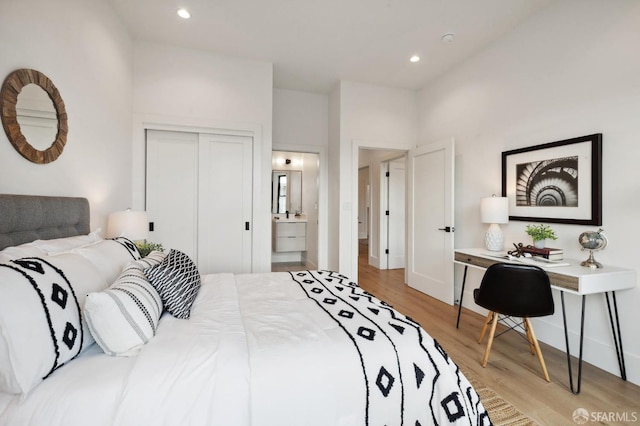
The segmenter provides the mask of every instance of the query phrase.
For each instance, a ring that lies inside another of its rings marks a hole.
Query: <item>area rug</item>
[[[485,386],[476,379],[465,373],[466,377],[476,390],[494,426],[504,426],[508,425],[519,426],[535,426],[538,424],[532,420],[518,410],[512,405],[497,394],[491,389]]]

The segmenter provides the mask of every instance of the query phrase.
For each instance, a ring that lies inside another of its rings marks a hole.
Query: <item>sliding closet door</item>
[[[252,258],[251,250],[252,238],[252,138],[248,137],[205,134],[199,134],[199,156],[200,160],[199,179],[199,219],[198,266],[201,273],[224,272],[251,272]]]
[[[201,274],[220,272],[252,272],[252,152],[253,140],[249,137],[148,130],[147,135],[147,161],[146,208],[155,229],[149,236],[150,241],[160,243],[167,249],[173,248],[184,252],[195,261]]]
[[[167,250],[173,248],[180,250],[195,260],[198,254],[197,244],[198,238],[198,134],[190,133],[147,130],[146,191],[146,209],[154,229],[149,234],[148,240],[157,243],[161,243]]]

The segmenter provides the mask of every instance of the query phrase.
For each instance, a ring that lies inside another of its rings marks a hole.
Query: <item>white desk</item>
[[[470,249],[456,249],[454,262],[465,266],[456,326],[458,328],[464,294],[468,267],[478,268],[483,270],[496,263],[521,263],[534,264],[545,270],[549,276],[552,288],[560,291],[561,299],[569,377],[571,391],[575,394],[580,393],[582,365],[584,327],[585,309],[585,300],[587,295],[601,293],[605,295],[620,372],[622,380],[626,380],[626,370],[622,345],[616,297],[615,291],[633,288],[636,284],[636,274],[635,270],[605,265],[600,269],[593,269],[581,266],[579,261],[570,259],[561,261],[569,266],[551,266],[542,262],[512,260],[508,259],[505,252],[490,252],[485,249],[472,248]],[[564,298],[565,293],[575,294],[582,297],[581,328],[580,330],[577,387],[574,389]],[[609,294],[611,293],[613,304],[613,313]]]

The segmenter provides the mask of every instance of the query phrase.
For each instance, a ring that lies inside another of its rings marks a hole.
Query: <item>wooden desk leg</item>
[[[613,318],[609,296],[609,292],[605,292],[605,296],[609,315],[616,352],[617,357],[620,370],[620,376],[623,380],[627,381],[626,374],[626,368],[624,358],[624,354],[622,344],[622,339],[617,306],[615,291],[612,292],[613,303],[615,315],[615,323]]]
[[[570,386],[572,393],[576,395],[580,393],[581,385],[582,364],[583,354],[584,321],[585,317],[585,305],[586,295],[582,295],[581,324],[580,330],[579,349],[578,369],[577,386],[574,390],[572,370],[571,356],[569,343],[567,322],[566,319],[566,314],[564,298],[564,292],[560,292],[561,297],[564,328],[566,348],[567,359],[569,378]]]
[[[464,294],[465,290],[466,277],[467,275],[468,265],[465,265],[462,284],[462,288],[460,298],[457,317],[456,328],[459,328],[459,325],[461,312],[463,301]]]

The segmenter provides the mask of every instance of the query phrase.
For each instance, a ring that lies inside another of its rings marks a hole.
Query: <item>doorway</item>
[[[455,229],[453,211],[454,173],[454,139],[446,139],[407,150],[386,150],[382,148],[369,148],[359,143],[353,142],[353,200],[357,199],[358,188],[356,171],[367,162],[367,156],[386,152],[407,153],[406,192],[406,253],[405,282],[417,289],[449,304],[453,304],[454,285],[453,280],[453,233]],[[375,235],[371,235],[369,243],[369,264],[380,263],[380,252],[376,253]],[[357,238],[357,233],[353,231],[352,244],[355,243],[355,262],[350,263],[358,268],[360,250]],[[372,223],[376,223],[376,209],[372,208]],[[372,205],[374,201],[375,191],[372,187]],[[370,165],[376,163],[369,161]]]
[[[404,269],[405,243],[405,215],[406,179],[405,175],[406,155],[401,151],[396,150],[374,149],[361,148],[358,154],[358,223],[359,257],[363,247],[367,248],[367,264],[379,269]],[[363,229],[366,222],[366,231]]]
[[[271,271],[311,270],[320,268],[319,241],[320,155],[315,153],[292,151],[281,151],[273,150],[272,155],[272,191],[271,195],[272,203],[271,215],[272,219],[272,244]]]

